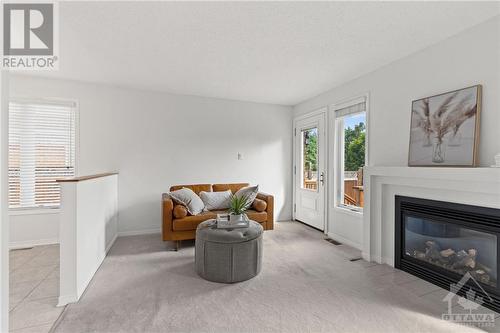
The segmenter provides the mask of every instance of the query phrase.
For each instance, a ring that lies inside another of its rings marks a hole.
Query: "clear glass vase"
[[[426,133],[425,137],[422,144],[423,147],[428,147],[432,146],[431,134],[430,133]]]
[[[436,139],[433,144],[433,148],[432,161],[434,163],[443,163],[445,160],[445,145],[444,145],[442,140]]]

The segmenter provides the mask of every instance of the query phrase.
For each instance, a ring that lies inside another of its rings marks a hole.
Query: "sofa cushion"
[[[267,205],[266,201],[256,198],[253,203],[252,205],[253,209],[254,209],[258,212],[262,212],[266,210],[267,206]]]
[[[258,212],[254,210],[247,210],[246,213],[249,219],[253,220],[260,223],[263,223],[267,221],[267,213],[266,211],[260,212]]]
[[[182,218],[186,217],[188,213],[186,207],[182,205],[178,204],[176,205],[175,205],[173,210],[173,214],[175,218]]]
[[[172,200],[178,204],[184,205],[187,209],[188,212],[192,215],[196,215],[202,212],[204,208],[204,203],[197,194],[188,188],[181,188],[183,189],[176,190],[169,193],[169,195],[172,199]]]
[[[249,184],[247,183],[234,183],[232,184],[214,184],[212,187],[214,192],[217,192],[231,190],[231,191],[233,194],[237,192],[241,188],[249,186]]]
[[[173,220],[173,227],[172,227],[174,231],[187,231],[196,230],[198,224],[206,220],[211,219],[216,219],[217,214],[228,213],[224,210],[218,210],[216,211],[211,211],[203,212],[195,216],[187,216],[183,218]],[[254,210],[247,210],[246,215],[247,213],[248,218],[257,222],[262,223],[267,222],[267,212],[258,212]]]
[[[207,211],[199,214],[195,216],[187,216],[181,219],[173,219],[173,231],[177,231],[196,230],[198,224],[209,219],[215,219],[217,212]]]
[[[211,184],[195,184],[191,185],[175,185],[170,187],[170,191],[175,191],[184,188],[188,188],[190,189],[198,195],[201,191],[210,192],[212,191],[212,187]]]
[[[245,197],[247,199],[245,207],[246,209],[252,206],[252,204],[257,196],[258,192],[258,185],[256,186],[251,186],[242,188],[237,191],[234,195],[239,198]]]
[[[230,205],[232,194],[230,190],[225,191],[215,192],[210,192],[200,191],[200,197],[203,202],[205,206],[205,211],[210,210],[220,210],[229,209]]]

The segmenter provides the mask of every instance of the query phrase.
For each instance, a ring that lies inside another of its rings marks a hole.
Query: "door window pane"
[[[302,143],[302,172],[301,172],[303,181],[302,182],[302,188],[304,189],[317,190],[318,186],[318,131],[317,126],[313,128],[307,129],[301,131]]]

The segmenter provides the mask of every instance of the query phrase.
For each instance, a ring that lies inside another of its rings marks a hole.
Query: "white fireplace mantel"
[[[365,260],[388,264],[394,267],[395,211],[394,196],[399,195],[495,208],[500,208],[500,168],[453,168],[445,167],[441,168],[433,167],[392,167],[374,166],[365,168],[364,173],[365,206],[364,211],[363,234],[363,256]]]

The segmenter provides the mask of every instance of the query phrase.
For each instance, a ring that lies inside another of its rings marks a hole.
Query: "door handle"
[[[320,181],[322,186],[324,186],[324,172],[321,172],[320,177]]]

